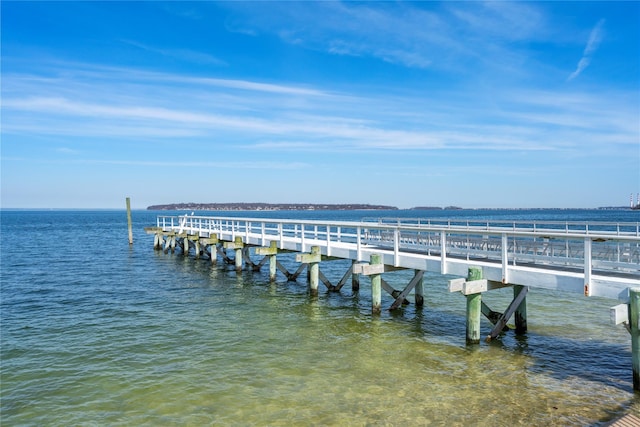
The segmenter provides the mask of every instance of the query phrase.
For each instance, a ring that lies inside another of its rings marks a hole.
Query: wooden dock
[[[541,288],[608,298],[621,303],[611,308],[612,323],[625,325],[632,335],[634,390],[640,390],[640,334],[638,328],[640,308],[640,223],[477,221],[409,219],[377,219],[345,222],[257,218],[217,217],[186,215],[182,216],[158,216],[155,227],[147,227],[146,232],[154,235],[154,248],[172,252],[178,248],[186,255],[193,251],[196,257],[207,257],[214,264],[220,257],[239,271],[245,266],[257,270],[268,262],[270,280],[275,280],[278,270],[289,280],[294,280],[306,269],[310,293],[317,296],[319,283],[323,283],[329,291],[339,291],[351,277],[353,290],[358,290],[361,276],[370,276],[373,314],[381,312],[381,291],[385,290],[395,298],[389,309],[395,309],[409,302],[407,298],[413,291],[416,305],[422,305],[424,295],[423,276],[426,271],[460,277],[449,281],[449,292],[460,292],[467,300],[467,344],[480,342],[480,319],[483,314],[494,326],[486,340],[495,339],[506,327],[507,323],[513,316],[517,333],[527,332],[526,296],[530,288]],[[482,300],[482,293],[505,287],[513,288],[513,300],[504,312],[493,311]],[[337,284],[330,283],[320,270],[320,263],[336,259],[351,260],[351,265]],[[404,289],[394,289],[382,278],[383,274],[399,270],[413,270],[413,277]],[[295,272],[288,271],[276,258],[282,252],[295,252],[299,266]],[[252,253],[263,258],[255,264],[251,259]]]
[[[640,427],[640,418],[632,414],[628,414],[608,425],[610,427]]]

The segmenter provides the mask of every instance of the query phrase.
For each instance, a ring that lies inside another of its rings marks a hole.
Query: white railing
[[[205,236],[216,234],[232,240],[237,236],[256,239],[259,244],[267,246],[270,242],[297,241],[302,251],[309,250],[311,243],[327,247],[326,253],[330,255],[332,245],[354,245],[359,256],[363,249],[375,247],[381,250],[393,251],[396,260],[404,253],[416,253],[432,257],[474,260],[501,263],[506,271],[507,266],[528,265],[543,268],[583,271],[588,278],[592,273],[603,275],[630,275],[635,278],[640,278],[640,242],[639,223],[522,222],[457,220],[396,220],[382,219],[374,221],[347,222],[249,218],[192,216],[157,216],[157,226],[163,229]]]
[[[364,222],[374,222],[380,224],[402,226],[435,227],[451,229],[473,229],[523,231],[536,232],[549,232],[571,234],[577,233],[586,235],[597,234],[631,235],[640,237],[640,222],[615,222],[593,221],[589,222],[575,221],[519,221],[497,220],[465,219],[431,218],[366,218]]]

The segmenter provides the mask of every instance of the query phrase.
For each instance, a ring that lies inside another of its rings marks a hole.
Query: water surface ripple
[[[154,224],[155,212],[134,211],[134,246],[128,245],[124,211],[2,211],[1,224],[1,425],[146,425],[189,426],[212,425],[328,425],[567,426],[602,425],[629,410],[640,415],[640,402],[632,393],[630,339],[624,328],[609,324],[609,310],[615,301],[533,289],[528,296],[529,333],[521,338],[510,332],[494,342],[465,347],[465,301],[461,295],[447,293],[447,277],[429,273],[425,274],[425,308],[417,311],[413,304],[396,313],[383,312],[379,319],[371,318],[369,282],[363,278],[359,295],[345,285],[340,294],[325,294],[313,299],[307,293],[305,280],[268,282],[268,270],[237,273],[221,264],[212,267],[207,261],[153,251],[153,236],[144,235],[143,227]],[[321,269],[331,281],[338,281],[349,266],[348,261],[322,262]],[[484,294],[488,306],[503,310],[509,302],[510,290]],[[411,272],[389,274],[386,280],[399,289],[409,283]],[[356,219],[355,213],[321,213],[329,219]],[[293,255],[281,257],[283,264],[294,267]],[[483,336],[491,328],[483,318]],[[385,294],[382,305],[392,302]],[[569,215],[559,211],[548,215]]]

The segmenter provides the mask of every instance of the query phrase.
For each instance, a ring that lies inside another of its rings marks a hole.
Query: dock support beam
[[[628,310],[630,331],[631,335],[632,359],[633,381],[633,388],[635,392],[640,392],[640,324],[640,288],[629,288],[629,306]]]
[[[263,255],[269,259],[269,278],[270,282],[276,282],[276,274],[278,266],[277,257],[278,248],[277,247],[277,241],[273,240],[275,241],[270,241],[270,247],[259,247],[254,250],[257,255]],[[265,261],[263,260],[260,265]],[[286,271],[285,269],[285,274],[287,274]]]
[[[235,270],[239,272],[240,271],[242,270],[243,260],[242,251],[243,253],[243,246],[242,239],[240,236],[236,236],[234,241],[235,245]]]
[[[309,279],[309,283],[310,293],[313,297],[318,295],[319,276],[319,258],[318,261],[313,260],[309,262],[309,272],[310,274]],[[311,249],[311,255],[316,255],[320,258],[320,246],[313,246]]]
[[[308,275],[309,291],[312,296],[318,296],[319,272],[319,264],[321,260],[321,254],[319,246],[311,246],[311,254],[300,254],[296,255],[296,261],[308,265]]]
[[[273,255],[269,255],[269,276],[270,282],[275,282],[276,280],[277,268],[277,260],[276,256],[277,252],[277,242],[275,241],[271,241],[270,244],[270,248],[274,253]]]
[[[424,303],[424,294],[423,277],[420,277],[415,286],[414,295],[415,293],[415,301],[416,307],[423,307]],[[414,277],[418,276],[420,270],[415,270],[414,275]]]
[[[238,272],[242,271],[243,261],[243,254],[242,256],[244,245],[241,236],[236,236],[233,242],[223,242],[224,249],[231,249],[235,250],[235,270]],[[228,258],[226,258],[226,254],[222,257],[228,262]]]
[[[360,282],[360,274],[354,273],[352,273],[352,291],[354,294],[359,292]],[[354,264],[358,261],[354,260],[352,262],[352,272]]]
[[[372,274],[371,277],[372,307],[372,314],[377,315],[381,314],[381,287],[382,279],[381,274]],[[370,257],[370,265],[382,264],[381,255],[377,254],[372,254]]]
[[[527,319],[526,300],[526,296],[525,296],[514,312],[515,324],[515,334],[522,334],[526,333],[527,329]],[[521,285],[514,285],[514,300],[517,299],[521,292],[526,292],[526,287]]]
[[[481,301],[482,303],[481,293],[476,293],[474,294],[470,294],[466,296],[467,301],[466,302],[466,344],[479,344],[480,339]],[[468,274],[467,281],[482,280],[482,269],[478,267],[470,267],[468,270]]]

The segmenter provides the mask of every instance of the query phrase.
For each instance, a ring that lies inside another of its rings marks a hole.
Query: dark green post
[[[466,309],[467,320],[466,329],[466,344],[479,344],[480,340],[481,301],[482,303],[481,293],[471,294],[466,296],[467,300]],[[482,269],[478,267],[470,267],[468,270],[468,274],[467,281],[482,280]]]
[[[352,273],[352,291],[354,294],[359,292],[360,280],[360,274]],[[353,269],[353,265],[357,263],[357,261],[356,260],[352,260],[352,267]]]
[[[515,325],[515,334],[522,334],[526,333],[527,329],[527,319],[526,296],[519,305],[514,313]],[[518,297],[520,293],[525,290],[525,286],[519,285],[514,285],[513,289],[514,293],[514,299]]]

